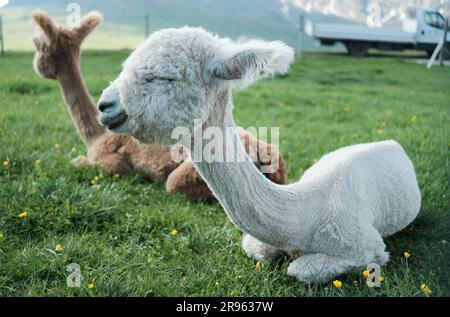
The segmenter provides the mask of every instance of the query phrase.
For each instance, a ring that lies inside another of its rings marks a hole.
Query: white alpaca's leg
[[[323,283],[349,270],[355,264],[351,261],[329,256],[324,254],[306,254],[290,263],[288,270],[288,275],[295,277],[299,280],[308,283]]]
[[[283,251],[262,242],[256,239],[248,234],[244,234],[242,242],[242,246],[247,256],[257,260],[262,261],[268,259],[274,259],[281,256],[283,253]]]

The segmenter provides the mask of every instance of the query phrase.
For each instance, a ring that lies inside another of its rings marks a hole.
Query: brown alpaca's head
[[[35,10],[32,15],[33,19],[41,29],[41,34],[34,38],[34,43],[36,47],[36,53],[34,59],[34,68],[36,72],[46,78],[54,79],[69,66],[79,65],[80,47],[83,41],[96,26],[101,22],[102,18],[101,14],[97,12],[92,12],[85,16],[77,26],[69,28],[56,25],[44,10]]]

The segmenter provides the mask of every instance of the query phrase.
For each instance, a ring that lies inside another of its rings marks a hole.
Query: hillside
[[[145,38],[144,17],[148,13],[150,17],[150,31],[168,27],[191,26],[201,26],[218,34],[235,38],[239,36],[261,37],[267,39],[277,39],[282,40],[295,47],[297,43],[297,32],[295,24],[283,14],[279,0],[249,0],[245,1],[233,0],[152,0],[148,1],[140,0],[123,1],[115,0],[104,1],[96,0],[78,0],[83,15],[91,10],[99,10],[104,14],[105,20],[103,24],[85,45],[89,48],[126,48],[133,47]],[[31,12],[37,8],[45,9],[61,23],[65,22],[67,4],[72,1],[43,0],[38,2],[29,0],[12,0],[9,5],[0,10],[4,18],[5,40],[7,50],[27,50],[32,49],[31,39],[34,33],[34,27],[30,20]],[[308,45],[313,41],[307,41]]]

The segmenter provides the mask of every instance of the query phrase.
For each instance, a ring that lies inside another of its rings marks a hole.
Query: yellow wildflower
[[[176,236],[178,232],[177,229],[172,229],[174,230],[171,230],[170,234],[173,236]]]
[[[76,151],[76,148],[74,147],[73,146],[70,152],[73,153],[77,152]]]
[[[260,270],[262,265],[261,266],[261,262],[259,261],[258,261],[255,266],[256,270]]]
[[[219,286],[220,284],[217,280],[215,283],[215,286]]]
[[[415,123],[417,119],[417,116],[414,114],[413,114],[410,120],[411,120],[411,123]]]
[[[404,252],[404,256],[407,260],[411,255],[412,254],[406,251]]]
[[[93,289],[95,287],[93,283],[90,283],[87,285],[88,289]]]
[[[20,218],[23,218],[28,216],[28,212],[24,211],[22,211],[22,212],[18,214],[19,219]]]
[[[96,185],[96,183],[97,183],[95,179],[92,179],[91,181],[91,185]]]
[[[432,292],[432,290],[425,284],[421,284],[421,289],[424,294],[428,297],[429,296],[431,296]]]
[[[41,164],[41,159],[40,161],[39,159],[35,161],[35,165],[38,166]]]
[[[341,283],[343,282],[339,280],[335,280],[334,279],[333,284],[336,288],[341,288],[343,283]]]
[[[384,280],[384,276],[379,276],[378,278],[380,282],[383,282]]]
[[[4,238],[5,237],[3,233],[1,231],[0,234],[0,240],[1,242]]]
[[[54,144],[54,147],[55,149],[59,149],[60,145],[58,144]]]
[[[371,273],[367,270],[365,270],[364,272],[363,270],[362,276],[363,274],[364,278],[368,278],[370,274]]]
[[[97,183],[100,179],[100,177],[99,176],[95,176],[94,179]]]
[[[9,160],[4,160],[3,163],[3,167],[6,167],[4,168],[8,167],[9,163]]]
[[[385,133],[386,132],[382,129],[379,129],[375,132],[379,135],[384,135]]]
[[[57,244],[55,247],[55,251],[58,252],[62,252],[63,250],[63,246],[61,244]]]

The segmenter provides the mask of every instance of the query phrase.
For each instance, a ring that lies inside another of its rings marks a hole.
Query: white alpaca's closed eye
[[[243,248],[248,255],[259,260],[274,257],[284,252],[294,255],[300,252],[304,255],[292,261],[287,273],[305,282],[324,282],[353,268],[361,268],[370,263],[385,264],[389,257],[382,239],[404,228],[413,221],[420,209],[421,197],[412,163],[400,145],[393,140],[345,147],[324,156],[304,174],[298,182],[285,186],[272,183],[259,172],[248,158],[244,162],[222,163],[205,158],[194,164],[234,224],[246,233],[243,240]],[[192,123],[196,118],[204,121],[203,128],[218,127],[224,131],[228,127],[235,127],[231,94],[233,88],[247,86],[264,77],[286,72],[294,58],[293,50],[282,43],[251,40],[234,41],[219,38],[199,28],[187,28],[162,30],[153,34],[131,54],[118,78],[106,91],[99,104],[110,102],[112,113],[126,113],[127,119],[122,132],[133,135],[143,142],[156,141],[168,144],[172,129],[181,126],[193,130]],[[175,74],[185,80],[171,82],[171,88],[159,94],[140,79],[148,77],[149,70]],[[224,133],[228,139],[224,144],[234,144],[238,151],[238,157],[246,154],[238,137]],[[108,100],[109,96],[114,96],[115,100]]]

